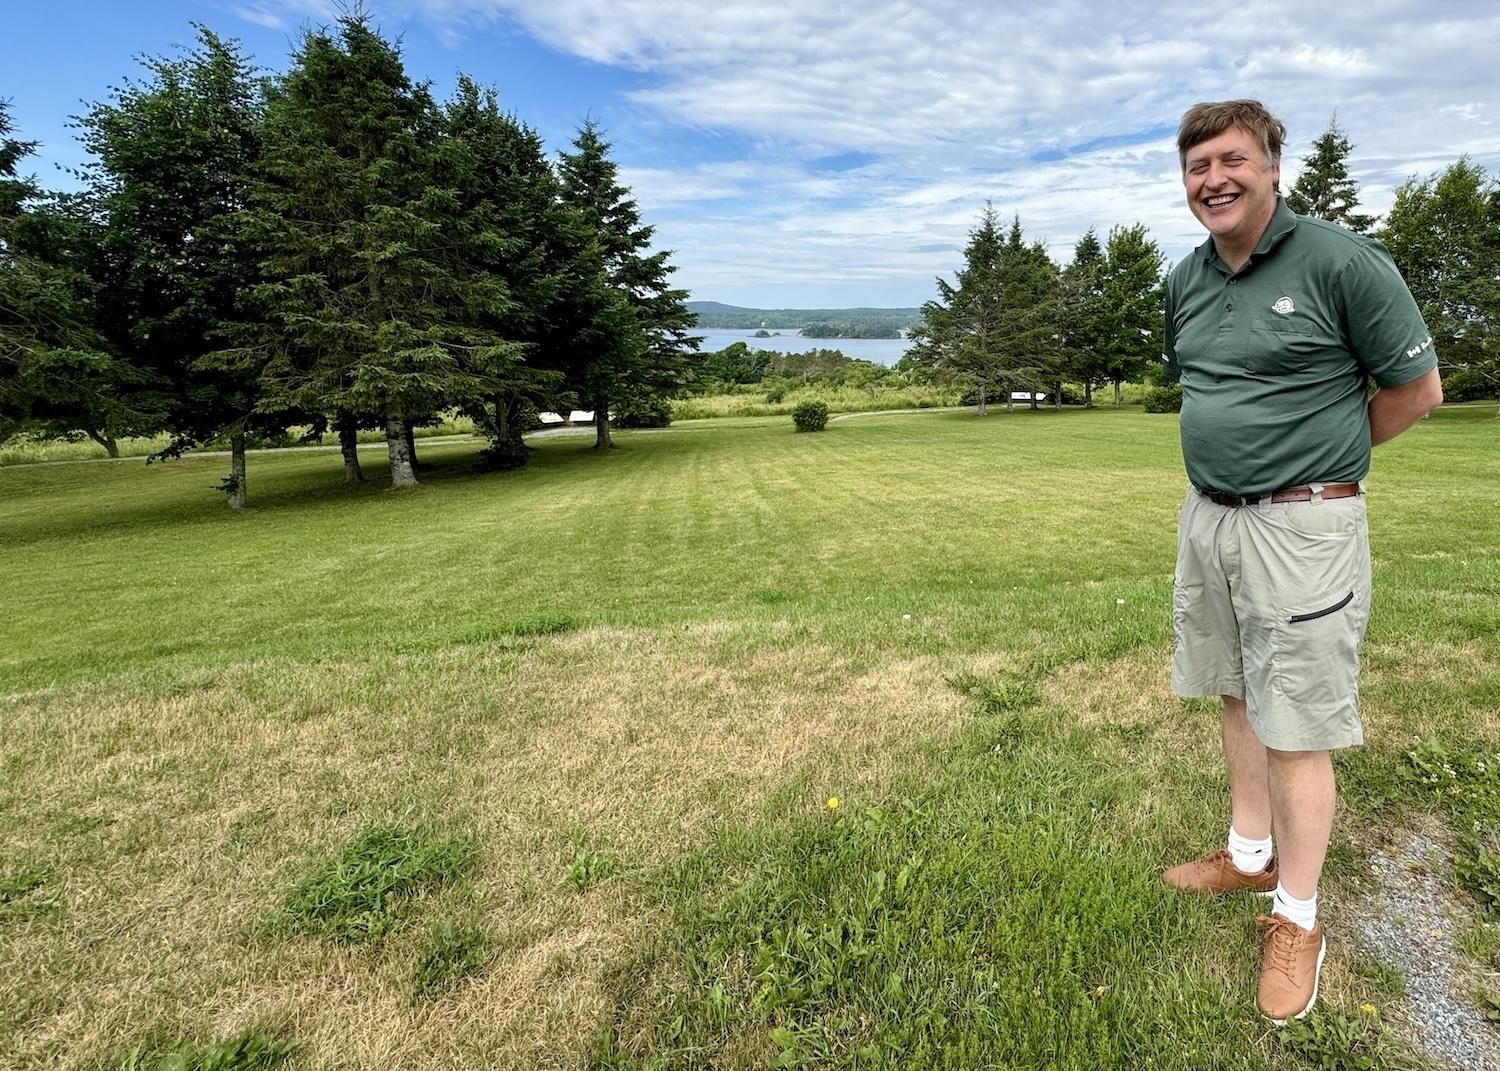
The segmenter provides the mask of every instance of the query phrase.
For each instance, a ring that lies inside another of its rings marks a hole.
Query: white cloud
[[[277,11],[258,4],[247,4],[245,5],[233,5],[231,9],[238,17],[250,23],[272,29],[283,29],[288,25],[283,16]]]
[[[744,136],[747,159],[726,164],[689,159],[626,171],[663,243],[677,249],[682,281],[702,294],[786,280],[811,286],[837,279],[906,277],[911,302],[930,292],[930,275],[951,269],[976,212],[987,197],[1063,256],[1086,227],[1143,221],[1175,260],[1202,236],[1183,204],[1169,129],[1194,100],[1258,96],[1288,123],[1291,139],[1284,163],[1284,185],[1293,182],[1300,158],[1334,111],[1357,147],[1351,163],[1369,210],[1384,211],[1398,183],[1469,153],[1488,166],[1500,165],[1491,119],[1500,94],[1491,69],[1500,41],[1500,14],[1492,3],[1373,0],[1344,8],[1281,0],[1232,7],[1145,0],[1021,0],[1003,5],[957,0],[809,0],[801,5],[663,0],[399,0],[400,12],[425,19],[444,34],[477,33],[503,22],[566,54],[633,72],[646,83],[629,97],[649,121]],[[831,176],[817,169],[817,157],[857,152],[872,163]]]

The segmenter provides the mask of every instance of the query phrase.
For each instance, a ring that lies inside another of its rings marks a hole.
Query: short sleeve
[[[1353,352],[1361,367],[1383,388],[1409,383],[1433,369],[1437,363],[1431,334],[1412,295],[1385,247],[1373,240],[1361,248],[1338,273],[1335,290]]]
[[[1164,324],[1162,337],[1163,341],[1162,360],[1162,377],[1165,382],[1172,383],[1181,382],[1181,369],[1177,359],[1175,348],[1174,302],[1170,277],[1166,288]]]

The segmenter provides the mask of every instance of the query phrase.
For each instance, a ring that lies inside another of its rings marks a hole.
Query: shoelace
[[[1267,929],[1268,953],[1272,965],[1295,984],[1296,955],[1308,932],[1289,919],[1263,915],[1257,917],[1256,923]]]

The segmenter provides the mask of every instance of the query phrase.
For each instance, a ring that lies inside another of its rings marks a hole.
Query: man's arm
[[[1380,389],[1369,399],[1368,408],[1372,447],[1388,441],[1399,435],[1442,403],[1443,397],[1438,369],[1434,368],[1425,374],[1407,383]]]

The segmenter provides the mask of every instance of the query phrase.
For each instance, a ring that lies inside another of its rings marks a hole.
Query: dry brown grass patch
[[[312,1067],[574,1067],[606,1005],[601,972],[660,922],[626,874],[578,892],[562,884],[572,853],[582,846],[610,851],[638,873],[693,849],[716,823],[752,821],[769,795],[800,783],[811,807],[832,793],[854,800],[912,757],[915,743],[955,726],[966,708],[935,659],[854,664],[829,648],[795,642],[786,629],[715,624],[685,630],[601,629],[351,662],[308,664],[277,660],[61,690],[9,700],[7,751],[22,758],[1,791],[13,819],[0,827],[0,847],[55,865],[67,888],[65,921],[12,930],[0,952],[0,1002],[45,992],[64,978],[68,999],[47,1001],[25,1024],[20,1059],[72,1066],[159,1029],[217,1035],[280,1016],[303,1041]],[[497,952],[490,969],[434,1003],[413,1004],[406,979],[423,922],[374,949],[347,951],[261,931],[257,926],[301,875],[370,821],[430,821],[473,832],[480,843],[479,901],[460,890],[434,896],[414,914],[462,910],[495,935]],[[104,816],[110,824],[59,840],[59,815]]]

